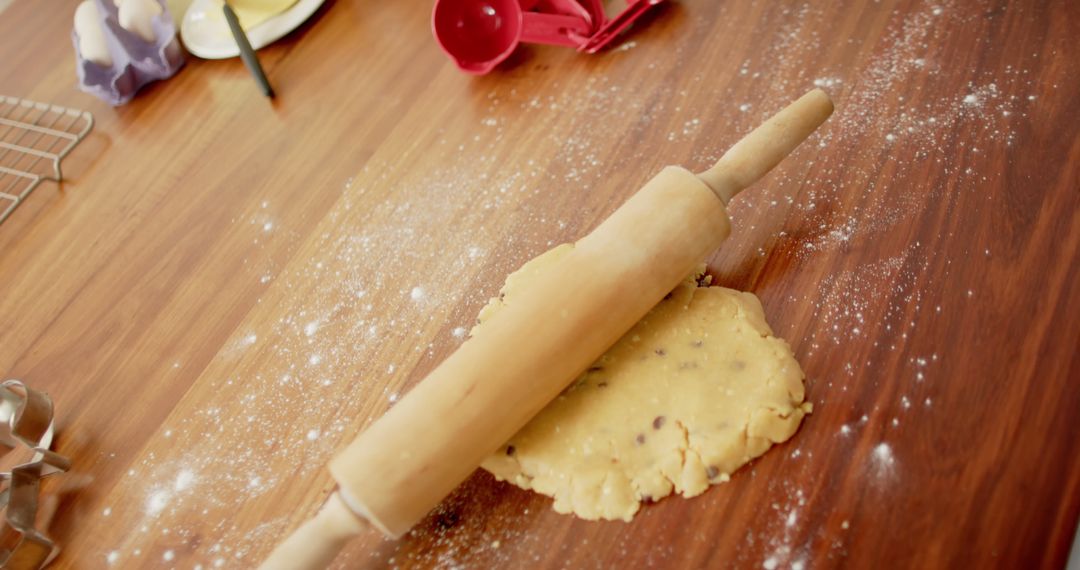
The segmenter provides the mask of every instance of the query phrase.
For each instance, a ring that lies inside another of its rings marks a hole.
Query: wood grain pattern
[[[497,73],[475,79],[459,74],[430,40],[427,3],[330,1],[302,29],[259,53],[280,98],[265,102],[240,61],[190,61],[181,73],[114,110],[75,90],[69,27],[75,1],[47,9],[18,0],[0,15],[0,92],[92,110],[99,126],[67,163],[68,183],[40,188],[0,229],[0,371],[52,394],[60,416],[58,447],[92,483],[67,495],[50,531],[64,547],[58,568],[119,567],[253,567],[290,528],[312,514],[333,486],[321,464],[461,342],[460,333],[510,270],[543,250],[587,232],[665,164],[701,169],[765,116],[819,82],[835,97],[838,112],[821,133],[761,184],[733,201],[734,235],[708,262],[718,283],[758,293],[776,332],[790,342],[805,370],[814,413],[795,437],[698,499],[668,499],[647,508],[631,523],[588,523],[552,513],[549,501],[477,474],[415,532],[395,543],[364,535],[343,552],[339,567],[759,567],[772,560],[780,567],[1061,567],[1080,517],[1080,450],[1075,440],[1080,333],[1080,144],[1072,131],[1080,121],[1080,8],[1075,2],[915,1],[815,4],[684,1],[659,10],[621,47],[590,58],[557,48],[526,48]]]

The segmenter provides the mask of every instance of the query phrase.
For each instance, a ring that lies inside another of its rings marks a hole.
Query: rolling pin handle
[[[338,492],[334,492],[327,500],[316,516],[303,524],[283,542],[277,546],[263,564],[259,566],[259,570],[313,570],[327,568],[344,545],[366,527],[365,521],[358,517],[343,501]]]
[[[752,184],[762,177],[788,155],[830,116],[833,110],[833,103],[827,94],[820,89],[814,89],[801,97],[773,116],[731,147],[714,166],[698,175],[716,194],[726,204],[739,192]]]

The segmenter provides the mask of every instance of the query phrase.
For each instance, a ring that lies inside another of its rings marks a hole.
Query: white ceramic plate
[[[221,59],[237,57],[240,53],[219,5],[211,0],[194,0],[186,11],[180,27],[180,34],[185,48],[192,54],[205,59]],[[301,25],[323,4],[325,0],[299,0],[293,6],[284,12],[265,21],[245,32],[253,48],[257,50],[278,40]]]

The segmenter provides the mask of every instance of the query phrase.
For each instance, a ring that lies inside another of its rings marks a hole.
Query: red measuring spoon
[[[589,53],[595,53],[607,45],[650,8],[665,0],[629,0],[627,7],[620,13],[613,18],[605,21],[603,11],[598,19],[600,23],[599,30],[592,35],[588,40],[578,46],[578,51]],[[593,6],[597,5],[596,1],[590,0]]]
[[[519,4],[524,11],[534,11],[546,14],[559,14],[579,17],[585,20],[590,29],[589,36],[597,29],[604,18],[602,10],[598,19],[596,19],[596,12],[589,7],[584,5],[576,0],[519,0]],[[602,2],[602,0],[588,0],[592,2]]]
[[[475,74],[487,73],[510,55],[520,42],[548,44],[579,48],[589,37],[592,23],[581,17],[562,14],[547,14],[524,10],[518,0],[437,0],[433,11],[432,24],[434,34],[443,51],[449,55],[463,71]]]

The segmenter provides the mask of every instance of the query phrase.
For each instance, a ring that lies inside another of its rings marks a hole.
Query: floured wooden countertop
[[[70,182],[40,187],[0,228],[0,370],[54,396],[59,420],[57,447],[91,483],[68,494],[50,529],[64,549],[55,567],[253,567],[289,529],[312,514],[333,486],[323,463],[461,343],[478,310],[516,266],[550,247],[583,235],[667,163],[701,170],[750,128],[816,84],[836,100],[835,116],[772,175],[733,202],[733,237],[707,262],[717,284],[756,292],[776,333],[790,342],[804,370],[814,412],[795,436],[695,500],[671,498],[645,508],[633,522],[588,523],[553,512],[549,501],[478,473],[413,533],[394,543],[370,533],[350,544],[339,567],[541,568],[1061,567],[1068,554],[1080,510],[1077,343],[1080,332],[1080,151],[1074,131],[1080,120],[1080,18],[1075,3],[905,2],[810,4],[688,0],[660,8],[618,46],[594,57],[559,48],[527,47],[504,69],[480,78],[460,74],[430,38],[429,3],[329,1],[302,29],[259,54],[280,98],[265,101],[240,61],[190,61],[180,73],[115,110],[76,90],[69,16],[77,3],[43,10],[29,0],[17,0],[0,15],[0,93],[91,110],[98,126],[65,163]]]

